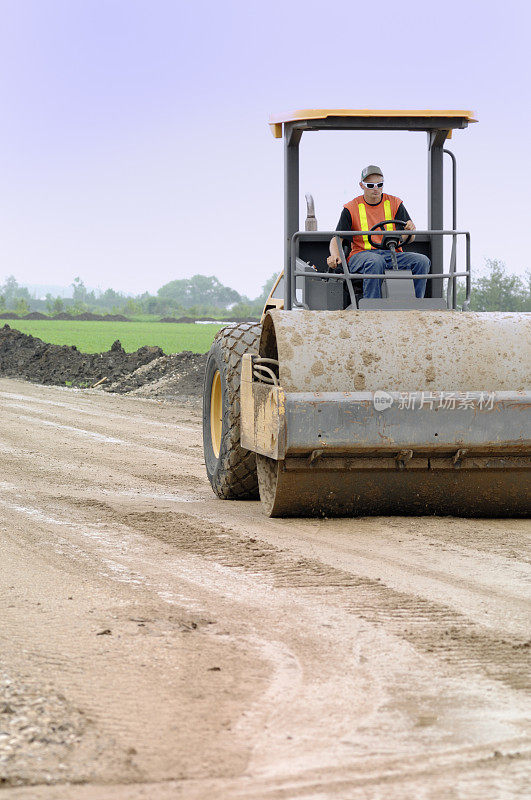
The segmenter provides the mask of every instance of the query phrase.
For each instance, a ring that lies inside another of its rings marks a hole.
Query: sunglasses
[[[362,181],[362,185],[369,189],[379,188],[383,188],[384,184],[384,182],[372,183],[374,182],[368,182]]]

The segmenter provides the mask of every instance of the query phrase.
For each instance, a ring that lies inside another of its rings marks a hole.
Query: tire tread
[[[216,335],[213,341],[219,346],[226,368],[226,380],[228,403],[223,415],[228,415],[226,430],[221,446],[220,461],[212,480],[212,486],[217,495],[225,499],[256,499],[259,495],[255,452],[243,449],[240,445],[240,380],[242,355],[257,350],[262,326],[258,323],[239,323],[222,328]]]

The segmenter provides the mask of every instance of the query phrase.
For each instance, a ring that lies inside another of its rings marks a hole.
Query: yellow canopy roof
[[[310,122],[314,120],[323,120],[330,117],[344,119],[355,118],[368,121],[372,118],[414,118],[421,119],[440,118],[460,120],[466,122],[477,122],[473,112],[466,110],[401,110],[393,109],[389,110],[353,109],[304,109],[288,112],[284,112],[277,114],[272,114],[269,119],[269,124],[275,138],[282,138],[282,124],[288,122]]]

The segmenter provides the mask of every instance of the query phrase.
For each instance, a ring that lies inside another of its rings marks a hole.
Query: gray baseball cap
[[[383,177],[383,173],[380,167],[373,164],[364,168],[361,173],[361,180],[363,181],[370,175],[377,174]]]

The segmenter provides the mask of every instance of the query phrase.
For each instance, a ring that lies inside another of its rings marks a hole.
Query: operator
[[[370,165],[362,170],[360,184],[363,194],[346,203],[342,211],[336,230],[340,231],[357,230],[369,230],[376,224],[385,220],[396,219],[405,223],[404,231],[414,231],[415,227],[401,199],[383,192],[384,181],[382,171],[378,166]],[[351,248],[347,261],[349,273],[384,274],[385,270],[392,269],[391,251],[370,245],[367,235],[352,236]],[[411,252],[405,253],[397,247],[396,256],[398,269],[410,269],[414,275],[425,275],[429,272],[431,265],[430,259],[422,254]],[[381,298],[381,280],[365,280],[363,284],[363,296],[369,298]],[[334,271],[342,264],[336,239],[332,239],[330,246],[330,255],[327,260],[329,268]],[[426,279],[415,279],[414,283],[416,297],[421,298],[425,295]]]

